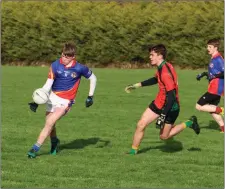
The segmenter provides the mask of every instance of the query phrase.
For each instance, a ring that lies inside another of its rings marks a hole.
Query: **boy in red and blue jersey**
[[[158,83],[159,91],[154,101],[153,100],[143,113],[137,125],[133,138],[132,148],[128,154],[137,154],[141,142],[144,136],[145,128],[151,123],[156,120],[156,124],[157,128],[160,128],[160,139],[165,140],[170,138],[176,135],[181,132],[187,127],[188,127],[194,130],[196,134],[200,134],[200,129],[197,121],[197,117],[193,116],[187,121],[177,125],[175,125],[175,121],[179,115],[180,107],[179,103],[178,84],[178,80],[176,72],[174,68],[170,63],[165,60],[167,51],[165,46],[162,44],[160,44],[149,48],[149,50],[151,65],[157,66],[157,71],[154,77],[150,78],[146,80],[126,87],[125,90],[128,94],[130,91],[140,87],[150,86]]]
[[[197,75],[196,79],[199,80],[203,77],[205,76],[208,78],[209,82],[208,89],[206,93],[199,99],[196,105],[196,109],[200,111],[209,112],[215,120],[219,125],[221,130],[221,133],[224,133],[224,121],[222,116],[224,113],[224,108],[218,106],[219,103],[221,98],[224,94],[224,60],[218,50],[219,46],[219,40],[216,39],[212,39],[208,41],[207,46],[208,53],[211,55],[211,59],[209,64],[208,67],[208,72],[204,72],[200,74]]]
[[[88,79],[92,74],[92,71],[87,67],[79,63],[74,59],[72,61],[72,65],[69,67],[65,67],[63,63],[63,57],[59,59],[52,63],[48,76],[49,79],[54,80],[54,81],[52,85],[52,92],[56,94],[58,96],[65,99],[71,100],[75,99],[80,82],[81,76],[83,76]]]
[[[40,149],[46,138],[50,135],[51,143],[51,148],[50,153],[54,155],[56,154],[59,143],[60,142],[56,134],[56,130],[55,125],[58,120],[68,112],[73,104],[74,104],[76,95],[79,87],[80,81],[82,76],[90,80],[90,85],[89,94],[87,98],[85,103],[86,107],[90,107],[93,103],[93,97],[97,81],[96,77],[92,71],[87,67],[83,65],[76,61],[75,56],[75,45],[69,42],[64,45],[62,52],[61,58],[56,60],[51,64],[50,69],[48,74],[48,78],[45,84],[42,88],[47,92],[50,93],[49,98],[46,104],[46,118],[45,125],[40,134],[36,142],[31,149],[27,154],[29,158],[35,158],[37,153]],[[32,111],[37,112],[38,104],[31,102],[29,104]]]

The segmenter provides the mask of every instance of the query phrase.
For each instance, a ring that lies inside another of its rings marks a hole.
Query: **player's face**
[[[149,55],[149,57],[151,65],[159,65],[162,61],[162,55],[158,55],[155,51],[151,51]]]
[[[212,45],[207,45],[207,48],[208,54],[213,55],[216,51],[217,53],[217,47],[215,47]]]
[[[72,57],[67,56],[63,54],[62,55],[62,63],[65,65],[67,65],[71,63],[75,57],[74,56]]]

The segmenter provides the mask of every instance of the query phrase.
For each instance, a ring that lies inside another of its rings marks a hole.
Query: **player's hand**
[[[87,108],[91,106],[93,103],[93,96],[88,96],[86,100],[85,104]]]
[[[37,108],[38,108],[38,104],[35,103],[35,102],[31,102],[27,104],[30,106],[31,111],[36,112]]]
[[[140,87],[138,83],[137,84],[133,84],[129,85],[125,88],[125,92],[130,93],[131,91],[136,89]]]
[[[200,75],[199,73],[196,77],[196,80],[200,81],[202,77],[201,73]]]
[[[164,127],[166,115],[162,114],[161,114],[158,118],[156,122],[156,128],[162,129]]]
[[[208,78],[208,73],[207,72],[203,72],[203,73],[198,74],[196,77],[197,80],[200,81],[202,77],[206,76],[207,80]]]

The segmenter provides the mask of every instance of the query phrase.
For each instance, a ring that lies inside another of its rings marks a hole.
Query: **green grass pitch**
[[[49,155],[49,139],[44,143],[37,159],[27,159],[26,153],[36,141],[37,137],[43,126],[44,120],[45,106],[40,106],[36,114],[30,111],[27,104],[31,99],[32,92],[37,88],[42,87],[46,80],[48,71],[47,67],[14,67],[2,66],[2,105],[1,109],[2,121],[1,133],[2,141],[1,157],[2,171],[2,188],[129,188],[212,188],[223,188],[224,184],[224,135],[219,132],[219,128],[210,115],[195,110],[195,104],[198,99],[207,89],[207,82],[204,78],[200,82],[195,80],[195,76],[200,71],[186,70],[178,70],[179,90],[181,105],[181,111],[176,123],[184,121],[194,114],[198,117],[201,128],[201,133],[198,137],[192,130],[187,128],[181,134],[166,142],[160,140],[155,124],[150,124],[146,131],[145,137],[141,145],[141,152],[137,157],[124,154],[130,149],[136,124],[142,113],[155,96],[158,90],[157,86],[141,88],[129,94],[124,93],[125,86],[132,83],[138,82],[153,76],[155,69],[120,70],[116,69],[92,69],[98,78],[93,107],[86,109],[84,103],[89,91],[89,81],[83,78],[81,82],[75,104],[69,114],[58,122],[57,127],[58,136],[61,140],[60,153],[56,156]],[[223,97],[221,104],[223,106]]]

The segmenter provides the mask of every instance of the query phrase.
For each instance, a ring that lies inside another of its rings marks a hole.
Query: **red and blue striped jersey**
[[[79,63],[75,60],[73,60],[73,64],[69,67],[65,67],[65,66],[62,62],[61,58],[59,59],[58,59],[52,63],[49,71],[48,78],[54,80],[52,87],[52,91],[58,96],[65,99],[72,100],[75,98],[78,90],[81,78],[83,75],[85,78],[89,78],[91,76],[92,72],[89,68]]]
[[[219,78],[215,78],[215,75],[224,72],[224,60],[220,53],[218,53],[212,57],[208,67],[209,81],[208,92],[213,94],[220,95],[220,96],[224,94],[224,79]]]

